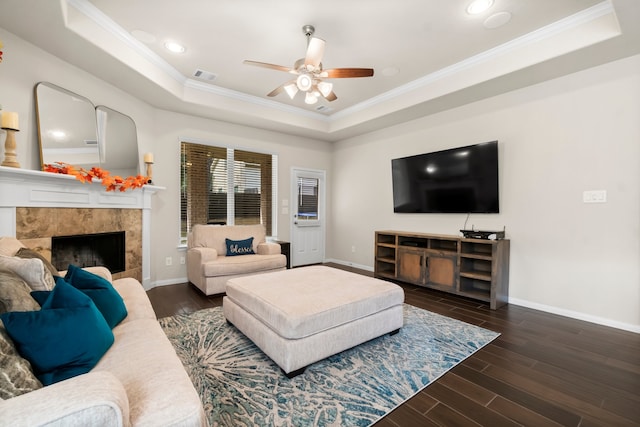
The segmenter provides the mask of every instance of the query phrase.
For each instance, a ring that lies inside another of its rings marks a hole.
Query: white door
[[[293,168],[292,173],[291,201],[290,205],[292,217],[291,244],[291,263],[293,267],[320,263],[324,262],[325,210],[325,171],[299,169]]]

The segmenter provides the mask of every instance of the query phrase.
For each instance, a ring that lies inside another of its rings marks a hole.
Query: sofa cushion
[[[0,255],[9,256],[14,256],[19,249],[26,247],[19,240],[14,237],[5,236],[0,238]]]
[[[227,238],[225,239],[226,247],[226,256],[233,256],[255,254],[255,252],[253,249],[253,237],[251,237],[243,240],[232,240]]]
[[[41,254],[34,250],[24,247],[26,248],[21,248],[16,252],[15,256],[28,259],[35,258],[40,259],[43,263],[46,269],[54,276],[58,276],[59,274],[57,269],[52,265],[50,261]]]
[[[254,254],[250,255],[225,257],[220,257],[213,261],[203,264],[203,272],[205,277],[225,276],[238,274],[251,273],[282,268],[286,266],[286,256],[281,254],[271,255],[261,255]]]
[[[31,362],[37,377],[43,384],[47,385],[88,372],[94,367],[113,343],[114,336],[105,320],[89,297],[65,282],[60,282],[55,287],[39,311],[5,313],[0,316],[10,337],[21,355]]]
[[[45,267],[42,261],[36,258],[30,259],[25,259],[13,256],[8,256],[0,255],[0,269],[12,271],[19,275],[31,288],[33,290],[51,290],[55,284],[52,275]]]

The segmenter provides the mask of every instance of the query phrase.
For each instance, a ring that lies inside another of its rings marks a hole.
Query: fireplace
[[[113,278],[131,277],[139,280],[147,290],[151,288],[151,225],[152,195],[164,188],[151,185],[146,185],[139,189],[123,192],[106,192],[104,187],[96,183],[82,183],[71,176],[18,168],[0,167],[0,236],[14,236],[27,246],[51,260],[52,236],[70,236],[80,234],[94,234],[118,232],[124,230],[124,254],[125,260],[124,271],[113,273]],[[68,264],[60,267],[67,268]]]
[[[59,270],[66,270],[70,264],[81,267],[105,266],[113,273],[125,272],[125,231],[119,232],[115,232],[75,235],[71,236],[53,236],[51,243],[51,252],[52,264]]]

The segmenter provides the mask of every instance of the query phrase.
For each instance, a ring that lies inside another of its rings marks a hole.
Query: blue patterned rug
[[[160,319],[161,326],[174,346],[203,402],[211,426],[296,426],[369,426],[417,393],[436,379],[499,335],[494,332],[405,304],[404,309],[404,327],[394,336],[383,336],[309,366],[303,374],[291,379],[282,374],[280,368],[239,331],[225,321],[221,307],[203,310],[190,314]]]

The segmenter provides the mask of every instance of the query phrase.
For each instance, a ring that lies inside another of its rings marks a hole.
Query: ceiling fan
[[[285,91],[292,100],[299,91],[305,92],[305,103],[310,104],[315,104],[321,96],[330,102],[338,99],[333,90],[333,84],[322,79],[343,78],[368,77],[374,76],[374,70],[370,68],[345,68],[323,69],[321,62],[325,47],[325,40],[313,36],[315,29],[312,25],[305,25],[301,29],[307,38],[307,49],[305,57],[297,60],[292,68],[268,63],[248,60],[243,61],[244,64],[257,66],[287,72],[298,76],[294,79],[286,82],[266,95],[272,98]]]

